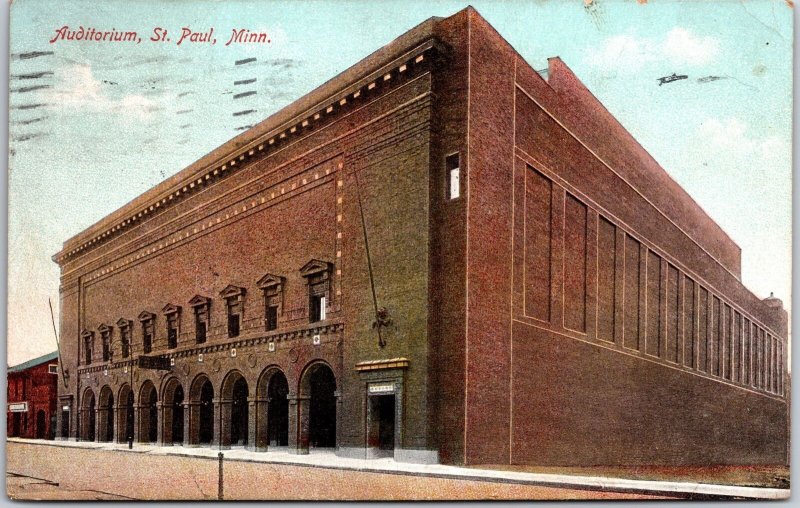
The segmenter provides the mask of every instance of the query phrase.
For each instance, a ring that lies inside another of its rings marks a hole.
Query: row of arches
[[[205,446],[212,445],[223,447],[240,446],[261,450],[271,447],[293,446],[301,450],[312,448],[331,448],[336,446],[336,381],[332,369],[322,361],[310,365],[301,377],[298,395],[291,400],[288,379],[279,367],[271,367],[264,371],[253,389],[240,371],[228,372],[217,391],[207,374],[198,374],[186,388],[176,376],[164,382],[160,396],[152,380],[143,381],[136,395],[128,383],[122,385],[115,395],[108,384],[101,388],[97,397],[90,387],[85,390],[82,397],[79,421],[79,435],[82,440],[106,442],[125,442],[130,440],[167,445]],[[290,443],[290,425],[292,429],[292,439]]]

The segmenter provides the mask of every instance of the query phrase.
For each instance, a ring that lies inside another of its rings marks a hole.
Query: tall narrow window
[[[175,349],[178,345],[178,340],[180,333],[180,323],[181,307],[171,304],[167,304],[162,310],[166,318],[167,346],[170,349]]]
[[[93,344],[93,332],[85,331],[81,334],[83,339],[84,361],[86,365],[92,364]]]
[[[209,328],[210,306],[211,301],[210,298],[199,295],[197,295],[191,299],[189,303],[194,309],[195,323],[195,339],[197,344],[201,344],[206,342]]]
[[[317,260],[312,260],[301,269],[301,275],[307,279],[309,302],[309,322],[313,323],[327,319],[327,315],[330,295],[330,273],[332,268],[332,264]]]
[[[271,274],[267,274],[257,282],[258,287],[264,292],[264,316],[265,330],[270,331],[278,329],[278,317],[282,303],[283,286],[285,278]]]
[[[124,319],[120,319],[117,323],[120,332],[120,336],[121,352],[122,358],[127,358],[130,356],[131,348],[131,338],[132,322]]]
[[[446,157],[445,163],[448,182],[448,198],[452,200],[460,197],[460,167],[459,154],[455,153]]]
[[[111,327],[103,324],[98,329],[101,335],[102,347],[102,358],[104,362],[108,362],[111,358],[111,353],[110,349],[111,345]]]
[[[244,297],[246,292],[245,288],[229,285],[219,295],[226,300],[227,318],[227,331],[229,337],[237,337],[240,333],[243,320],[243,311]]]
[[[142,322],[142,351],[146,354],[150,353],[153,349],[153,334],[155,327],[155,319],[151,318],[146,321]]]
[[[154,337],[155,315],[146,311],[139,314],[139,319],[142,325],[142,345],[144,354],[149,354],[152,350],[152,348]]]

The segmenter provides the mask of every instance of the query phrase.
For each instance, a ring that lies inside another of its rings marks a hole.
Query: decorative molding
[[[403,369],[408,368],[409,364],[409,360],[403,356],[398,358],[386,359],[360,362],[355,365],[355,370],[360,372],[367,371],[402,368]]]
[[[285,283],[285,278],[280,276],[267,273],[257,281],[257,287],[263,290],[271,289],[277,286],[277,289],[280,290]]]
[[[121,329],[124,328],[131,328],[133,324],[132,320],[127,320],[123,318],[120,318],[116,323],[117,327]]]
[[[51,258],[61,266],[72,258],[105,242],[113,236],[117,236],[162,210],[172,206],[187,196],[195,193],[246,165],[245,158],[249,162],[283,146],[293,138],[306,135],[308,131],[321,125],[358,104],[358,99],[377,90],[377,94],[387,90],[398,81],[392,77],[413,74],[409,69],[427,67],[422,63],[428,61],[431,54],[446,55],[450,51],[434,37],[429,37],[377,70],[349,85],[342,87],[338,93],[297,115],[273,129],[257,135],[242,148],[237,149],[207,166],[201,171],[188,174],[178,183],[163,191],[161,195],[108,227],[104,227],[92,237],[80,243],[74,242],[75,246],[69,250],[64,249]]]
[[[138,316],[138,321],[143,322],[153,320],[155,319],[156,315],[150,312],[146,311],[142,311]]]
[[[180,314],[182,309],[181,306],[176,305],[169,303],[162,309],[162,313],[166,315],[176,314]]]
[[[210,306],[211,302],[211,298],[203,296],[198,294],[193,297],[188,303],[193,308],[205,306]]]
[[[321,274],[328,274],[332,271],[333,267],[333,263],[327,262],[316,259],[312,259],[307,263],[299,270],[301,275],[306,278]]]
[[[219,293],[220,297],[227,300],[231,298],[239,298],[243,297],[246,293],[246,288],[233,285],[229,285]]]

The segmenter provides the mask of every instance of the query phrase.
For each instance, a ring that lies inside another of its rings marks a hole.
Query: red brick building
[[[261,451],[284,447],[298,454],[325,447],[347,457],[392,456],[399,460],[457,463],[612,464],[782,463],[787,447],[786,352],[787,316],[778,299],[759,300],[740,283],[740,248],[686,194],[556,57],[544,79],[470,7],[450,17],[430,19],[69,240],[54,258],[61,268],[61,333],[70,385],[59,392],[64,437],[221,447],[244,446]]]
[[[47,439],[53,439],[56,434],[55,430],[58,371],[58,353],[54,352],[11,367],[7,371],[7,436],[12,437]]]

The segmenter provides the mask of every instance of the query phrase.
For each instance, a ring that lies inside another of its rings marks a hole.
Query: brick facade
[[[432,18],[66,242],[54,259],[61,265],[61,333],[69,386],[59,392],[67,438],[247,447],[264,452],[277,445],[302,454],[314,447],[334,447],[340,455],[454,463],[604,464],[775,463],[785,461],[787,440],[785,383],[787,320],[778,300],[760,301],[739,282],[739,248],[647,154],[558,59],[551,60],[547,81],[534,71],[471,7],[445,19]],[[169,370],[148,369],[141,357],[165,357]]]
[[[53,439],[56,434],[55,421],[58,374],[58,355],[54,352],[13,367],[9,367],[7,375],[7,436],[16,437],[46,439]]]

